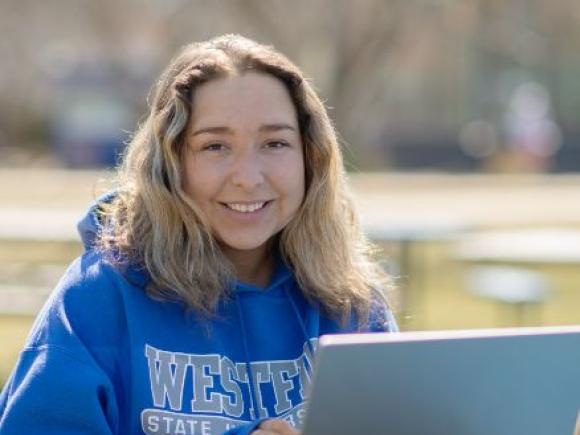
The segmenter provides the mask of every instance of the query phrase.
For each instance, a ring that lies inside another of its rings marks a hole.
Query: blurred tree
[[[104,70],[114,79],[115,93],[134,108],[136,115],[145,112],[147,90],[156,74],[182,44],[234,31],[277,47],[304,68],[324,97],[340,133],[353,150],[347,154],[353,165],[365,169],[379,169],[388,164],[415,166],[448,164],[466,168],[466,157],[459,147],[459,135],[470,122],[481,121],[499,133],[507,96],[524,80],[534,80],[549,90],[555,119],[563,131],[563,154],[580,142],[576,119],[580,104],[580,11],[575,0],[484,0],[435,2],[431,0],[221,0],[123,0],[51,0],[50,5],[32,0],[2,0],[0,7],[0,29],[6,37],[0,44],[0,150],[8,144],[25,144],[44,139],[46,120],[63,96],[59,81],[80,65],[92,71]]]
[[[403,0],[363,0],[355,2],[348,0],[325,1],[321,0],[308,2],[308,7],[288,7],[288,2],[281,0],[272,1],[249,0],[242,2],[230,2],[234,13],[249,23],[251,27],[260,30],[262,40],[270,41],[309,71],[320,72],[315,81],[325,97],[334,120],[347,144],[366,144],[374,131],[380,130],[381,117],[376,115],[384,108],[385,80],[389,58],[402,24],[401,16],[407,2]],[[347,152],[350,163],[356,166],[368,164],[373,158],[363,152],[367,147],[357,147],[357,153]]]

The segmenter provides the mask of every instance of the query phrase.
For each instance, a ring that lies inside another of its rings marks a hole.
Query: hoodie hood
[[[114,199],[117,193],[113,192],[108,192],[100,197],[90,205],[88,209],[77,225],[77,229],[86,252],[94,247],[98,233],[102,227],[101,215],[101,204],[106,203],[111,203]]]
[[[299,295],[300,300],[305,298],[298,286],[292,271],[284,262],[281,256],[277,256],[275,270],[269,286],[263,288],[238,281],[232,286],[234,295],[249,295],[255,293],[272,297],[286,297],[293,305],[293,310],[306,335],[316,334],[317,328],[306,332],[307,328],[299,311],[294,304],[295,294]],[[76,226],[86,251],[91,251],[94,247],[98,233],[102,230],[101,205],[105,203],[110,203],[116,198],[116,191],[111,191],[102,195],[90,205],[84,216]],[[351,327],[356,324],[370,331],[398,331],[397,323],[391,311],[376,298],[372,303],[370,315],[366,322],[360,322],[352,315],[350,323]],[[124,271],[125,277],[131,282],[143,288],[150,280],[148,272],[137,264],[131,264]],[[308,304],[309,310],[309,320],[319,315],[319,307]],[[355,332],[361,329],[355,328]]]

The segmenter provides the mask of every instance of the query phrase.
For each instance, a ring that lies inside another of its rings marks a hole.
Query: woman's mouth
[[[268,201],[258,201],[250,203],[246,202],[242,203],[231,202],[225,203],[220,203],[227,208],[234,211],[241,213],[253,213],[263,209],[273,201],[270,200]]]

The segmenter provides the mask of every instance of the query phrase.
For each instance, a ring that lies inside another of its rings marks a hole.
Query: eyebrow
[[[216,126],[212,127],[207,127],[196,130],[192,135],[193,136],[204,134],[233,134],[233,130],[231,128],[224,126]],[[258,130],[260,132],[274,132],[282,130],[287,130],[296,131],[296,128],[288,124],[282,123],[275,123],[271,124],[265,124],[261,126]]]

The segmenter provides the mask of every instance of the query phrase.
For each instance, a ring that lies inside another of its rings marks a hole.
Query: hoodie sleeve
[[[0,432],[5,435],[32,434],[114,434],[116,415],[113,387],[105,374],[95,366],[80,360],[63,349],[52,347],[30,348],[23,351],[17,366],[0,397]]]
[[[3,435],[20,434],[110,434],[118,432],[119,416],[117,397],[111,373],[115,363],[115,343],[113,335],[118,332],[118,322],[110,292],[100,290],[112,287],[90,275],[96,275],[93,265],[86,265],[88,258],[84,257],[71,266],[37,317],[18,362],[0,396],[0,431]]]

